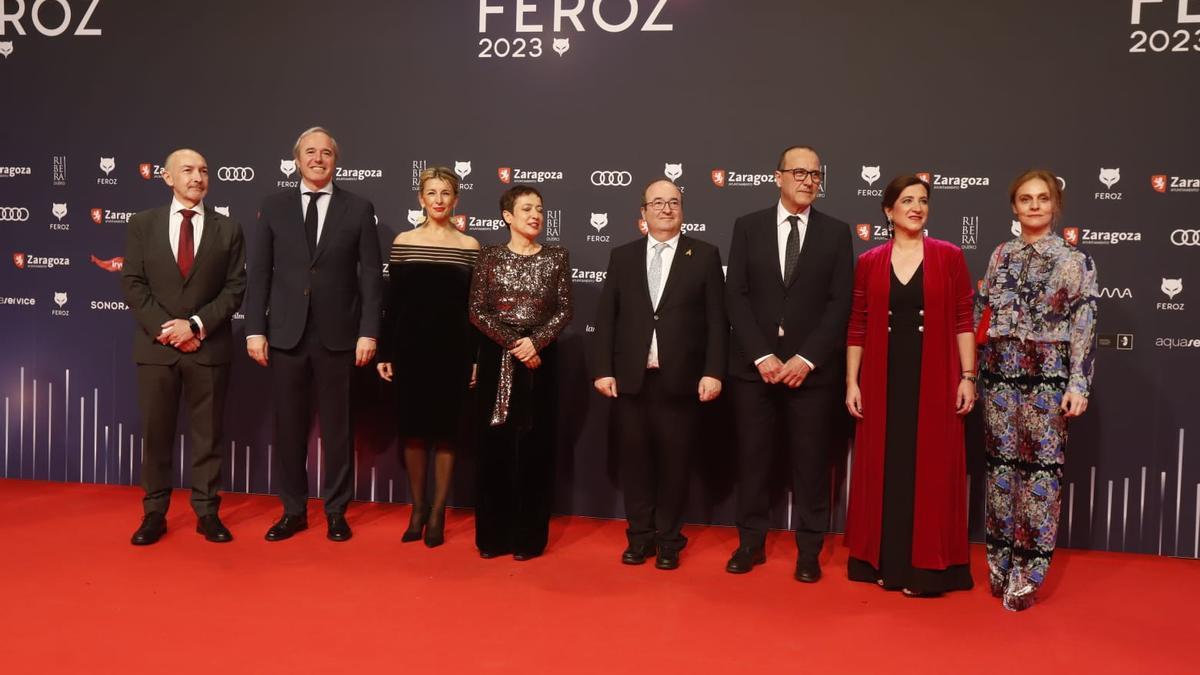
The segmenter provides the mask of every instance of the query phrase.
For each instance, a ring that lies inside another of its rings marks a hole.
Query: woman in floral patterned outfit
[[[1011,206],[1021,226],[1020,236],[999,246],[993,254],[975,306],[979,316],[989,307],[991,315],[981,362],[987,463],[987,553],[991,591],[1009,610],[1018,611],[1031,607],[1045,578],[1057,538],[1062,474],[1068,419],[1081,415],[1087,407],[1094,362],[1097,279],[1094,260],[1051,231],[1061,215],[1062,195],[1057,177],[1049,171],[1033,170],[1019,175],[1010,188]]]

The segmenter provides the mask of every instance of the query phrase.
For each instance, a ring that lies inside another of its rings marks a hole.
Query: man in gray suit
[[[140,212],[129,220],[122,280],[127,302],[136,318],[133,353],[136,367],[145,446],[142,473],[144,520],[131,539],[134,545],[152,545],[165,534],[171,487],[171,461],[180,397],[185,397],[191,433],[192,483],[191,503],[198,517],[197,531],[213,542],[229,542],[233,538],[218,516],[220,498],[217,492],[222,457],[220,450],[223,410],[232,353],[231,317],[241,304],[246,284],[244,244],[240,225],[203,204],[209,181],[205,158],[192,149],[172,151],[164,165],[163,179],[173,192],[171,205]]]

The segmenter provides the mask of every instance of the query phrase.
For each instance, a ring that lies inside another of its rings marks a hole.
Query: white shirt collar
[[[787,225],[787,217],[794,215],[799,216],[799,224],[802,226],[806,225],[811,212],[811,204],[801,212],[792,214],[783,204],[781,199],[777,205],[776,214],[777,212],[777,226]]]
[[[647,250],[652,251],[657,243],[666,243],[668,249],[675,249],[677,246],[682,233],[678,233],[671,238],[663,242],[660,242],[648,233],[646,237],[647,241]]]
[[[189,207],[182,204],[178,199],[179,198],[173,196],[170,208],[170,212],[172,215],[177,214],[182,210],[186,209],[190,209],[197,212],[197,214],[202,216],[204,213],[204,206],[202,201],[197,204],[193,207]]]
[[[305,193],[314,191],[319,193],[332,194],[334,181],[330,180],[324,187],[315,190],[308,185],[306,181],[303,178],[300,182],[299,188],[302,195]]]

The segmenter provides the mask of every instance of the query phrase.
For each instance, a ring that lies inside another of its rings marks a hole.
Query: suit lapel
[[[653,313],[655,309],[650,296],[648,281],[648,259],[647,248],[650,235],[646,235],[639,246],[633,247],[633,252],[628,263],[632,266],[636,280],[636,286],[648,312]]]
[[[819,236],[816,224],[817,218],[815,209],[810,207],[806,227],[805,237],[800,249],[795,270],[791,279],[784,282],[789,289],[802,274],[811,260],[813,255],[812,251],[817,248],[814,244],[814,240]]]
[[[313,256],[312,262],[316,262],[327,247],[327,243],[333,235],[336,228],[341,221],[347,207],[345,200],[342,196],[339,188],[335,185],[325,219],[318,241],[316,250]]]
[[[184,280],[185,284],[192,278],[199,266],[199,263],[206,252],[212,248],[214,244],[212,243],[216,236],[217,224],[217,214],[210,208],[206,205],[204,211],[204,229],[198,246],[195,252],[192,266],[186,279]]]
[[[687,273],[688,263],[691,258],[691,242],[686,236],[681,236],[677,243],[670,269],[659,300],[659,307],[662,307],[671,292],[677,285],[676,280],[679,275]]]
[[[151,244],[153,247],[151,251],[155,250],[162,251],[166,258],[177,264],[177,260],[170,239],[170,219],[171,209],[168,205],[162,211],[161,215],[154,220],[153,227]]]

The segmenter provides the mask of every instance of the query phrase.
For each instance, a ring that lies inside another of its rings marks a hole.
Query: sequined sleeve
[[[495,271],[500,262],[497,252],[497,247],[486,247],[481,250],[471,281],[469,303],[469,319],[487,337],[504,348],[508,348],[520,338],[520,334],[502,320],[498,311],[491,304],[488,299],[489,290],[495,282]]]
[[[1078,263],[1082,268],[1079,275],[1080,285],[1076,290],[1076,294],[1071,305],[1070,354],[1070,376],[1067,390],[1086,396],[1089,392],[1093,374],[1096,346],[1096,336],[1095,332],[1098,290],[1097,285],[1097,271],[1093,259],[1089,256],[1084,256]]]
[[[530,337],[536,350],[540,351],[554,341],[572,318],[573,313],[571,295],[571,270],[568,251],[564,248],[557,248],[553,250],[557,277],[554,290],[554,310],[543,324],[535,328],[531,333]]]

